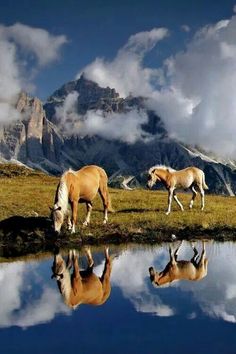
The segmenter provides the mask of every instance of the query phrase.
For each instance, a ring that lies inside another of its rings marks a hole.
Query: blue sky
[[[36,1],[24,0],[20,1],[16,0],[0,1],[1,6],[0,23],[8,27],[18,22],[33,27],[42,28],[54,35],[66,35],[68,42],[60,49],[60,57],[56,62],[50,63],[38,71],[34,79],[34,83],[36,87],[35,92],[40,98],[44,99],[62,84],[75,78],[76,74],[97,57],[101,57],[109,59],[115,57],[118,49],[123,46],[131,35],[143,31],[148,31],[153,28],[162,27],[168,28],[170,32],[169,37],[163,41],[158,48],[151,51],[145,58],[146,64],[151,67],[159,66],[164,58],[184,48],[196,30],[203,26],[232,16],[232,11],[235,1],[228,0],[224,1],[194,0],[147,0],[143,1],[135,0],[118,1],[90,0],[81,1],[69,0],[65,1],[57,0],[42,0]],[[182,24],[190,26],[190,32],[184,32],[181,28]]]
[[[235,144],[236,126],[235,122],[236,110],[235,92],[236,72],[236,0],[177,0],[147,0],[143,1],[133,0],[108,1],[104,0],[77,0],[5,1],[1,1],[0,25],[0,122],[19,119],[19,112],[14,108],[20,93],[23,90],[44,100],[65,83],[74,79],[83,71],[87,78],[96,82],[101,86],[115,88],[122,98],[129,95],[146,97],[145,106],[161,117],[171,137],[190,145],[198,145],[221,156],[236,159],[236,148]],[[86,118],[81,120],[76,111],[78,93],[72,92],[65,99],[63,104],[56,113],[64,125],[68,117],[78,125],[80,134],[91,134],[132,143],[139,139],[148,138],[141,129],[148,118],[145,112],[133,111],[124,116],[113,113],[108,121],[101,112],[89,111]]]

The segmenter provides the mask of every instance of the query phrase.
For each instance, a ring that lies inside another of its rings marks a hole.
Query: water
[[[53,354],[77,352],[82,354],[113,353],[133,354],[172,353],[236,353],[236,244],[230,243],[219,244],[206,243],[206,255],[209,261],[207,275],[199,281],[180,280],[163,287],[154,287],[149,278],[149,267],[153,266],[159,270],[163,270],[169,261],[168,245],[152,247],[135,246],[123,249],[111,248],[110,252],[114,258],[111,276],[111,294],[103,305],[98,306],[81,304],[74,310],[65,305],[55,279],[51,279],[52,271],[53,255],[47,255],[43,258],[0,263],[0,346],[2,354],[22,353],[38,353]],[[92,250],[95,263],[94,272],[100,276],[104,266],[104,255],[102,251]],[[190,243],[184,242],[179,251],[178,259],[191,260],[193,253]],[[87,262],[83,251],[78,262],[85,268]],[[202,243],[195,243],[200,255]]]

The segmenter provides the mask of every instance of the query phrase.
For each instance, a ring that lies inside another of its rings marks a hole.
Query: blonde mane
[[[57,200],[55,204],[55,206],[60,206],[64,212],[67,210],[68,204],[68,190],[66,182],[66,176],[68,171],[66,171],[62,176],[58,187],[57,194]]]
[[[176,170],[168,166],[162,165],[157,165],[153,166],[150,168],[148,172],[149,174],[154,173],[152,172],[156,169],[160,169],[171,172],[175,172]]]
[[[70,301],[71,283],[71,278],[69,270],[65,268],[65,270],[63,272],[63,278],[59,280],[60,286],[60,291],[63,297],[66,304],[66,305],[70,306]]]

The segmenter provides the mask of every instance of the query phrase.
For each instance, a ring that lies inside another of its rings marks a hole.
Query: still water
[[[164,287],[152,284],[148,270],[152,266],[159,271],[164,269],[170,260],[169,245],[151,247],[137,246],[122,248],[110,248],[112,263],[111,275],[103,250],[91,249],[95,267],[87,269],[86,287],[84,289],[84,301],[91,302],[91,288],[100,293],[98,303],[104,302],[99,305],[82,304],[81,296],[76,306],[77,277],[72,279],[75,284],[73,306],[62,296],[63,289],[56,284],[66,279],[66,274],[61,275],[62,266],[53,269],[55,277],[51,279],[54,256],[49,254],[29,260],[5,261],[0,264],[0,348],[1,354],[22,353],[43,353],[47,354],[60,353],[102,354],[111,353],[135,354],[170,353],[236,353],[236,244],[230,243],[219,244],[206,242],[206,255],[202,254],[202,242],[195,243],[198,254],[192,250],[191,243],[183,242],[175,258],[180,277],[183,272],[185,279],[165,283]],[[190,270],[199,269],[202,257],[205,273],[201,273],[197,281],[188,280]],[[81,269],[88,267],[84,249],[80,253],[79,264]],[[102,274],[106,293],[101,301],[101,292],[97,280]],[[171,245],[173,252],[177,249],[178,243]],[[76,258],[74,252],[70,252],[72,262]],[[184,259],[186,263],[177,263]],[[66,259],[67,251],[62,256]],[[90,296],[85,290],[90,291]]]

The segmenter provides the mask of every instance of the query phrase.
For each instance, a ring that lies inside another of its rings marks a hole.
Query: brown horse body
[[[195,281],[199,280],[203,278],[207,275],[207,270],[208,260],[206,257],[205,247],[205,243],[203,241],[202,247],[202,251],[199,261],[198,259],[199,255],[197,249],[193,246],[194,255],[190,261],[182,260],[177,261],[177,255],[182,242],[181,243],[178,248],[174,251],[169,247],[170,260],[167,264],[164,270],[160,272],[156,272],[153,267],[149,268],[150,279],[154,286],[161,286],[169,284],[174,281],[181,280],[190,280]]]
[[[75,308],[81,304],[102,305],[109,298],[111,290],[110,280],[111,268],[111,263],[108,251],[108,249],[105,250],[105,264],[102,276],[99,278],[93,271],[94,262],[91,253],[90,249],[86,249],[86,254],[88,261],[88,265],[86,270],[80,271],[78,262],[78,258],[75,251],[69,251],[67,262],[66,263],[60,254],[55,255],[52,269],[53,271],[53,277],[57,278],[58,287],[62,295],[67,306]],[[70,274],[71,267],[73,267],[73,272]]]
[[[100,194],[104,208],[104,223],[108,222],[108,210],[110,207],[110,201],[107,184],[108,182],[108,178],[105,171],[101,168],[94,165],[82,167],[79,171],[68,170],[64,173],[61,178],[56,191],[54,206],[52,210],[52,215],[55,231],[59,232],[64,221],[65,216],[67,216],[68,226],[72,233],[74,233],[77,220],[78,202],[82,203],[86,203],[87,211],[86,219],[83,224],[86,225],[90,222],[90,218],[92,207],[92,201],[98,193]],[[72,219],[70,219],[68,208],[68,201],[72,211]]]
[[[203,210],[205,205],[204,198],[204,189],[209,189],[205,182],[205,176],[204,172],[200,169],[195,167],[189,167],[182,170],[176,171],[168,167],[164,166],[155,166],[150,168],[148,174],[149,174],[147,186],[150,188],[158,181],[162,182],[168,191],[168,208],[166,214],[168,215],[171,210],[172,197],[174,199],[182,211],[184,210],[183,206],[177,197],[175,190],[176,188],[191,189],[193,194],[189,205],[190,209],[193,207],[193,202],[196,197],[197,193],[196,188],[200,191],[201,197],[201,210]]]

